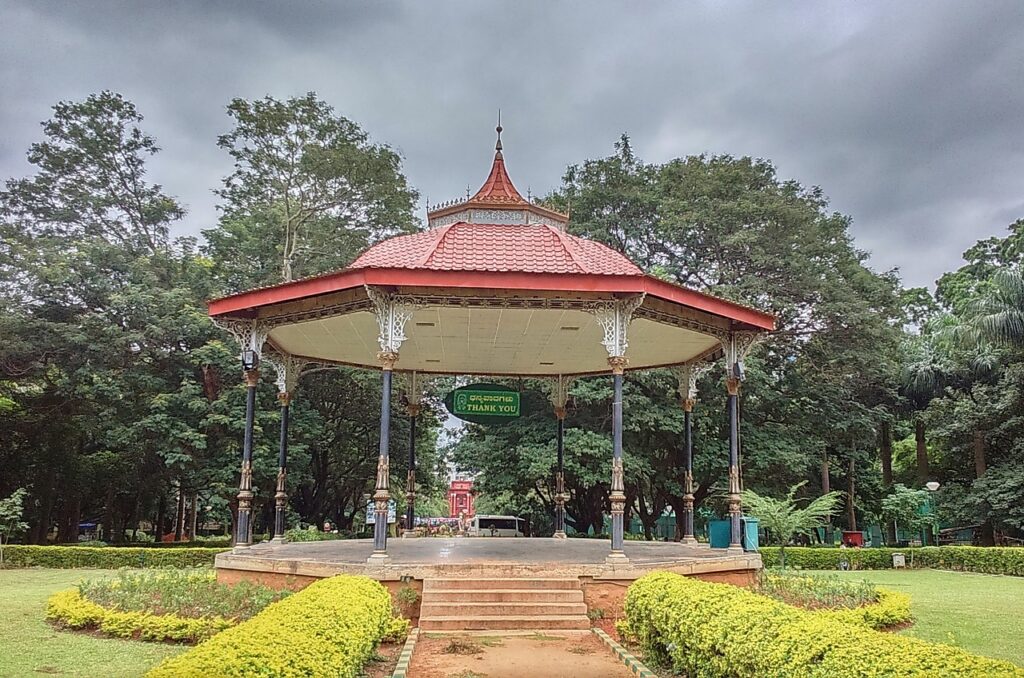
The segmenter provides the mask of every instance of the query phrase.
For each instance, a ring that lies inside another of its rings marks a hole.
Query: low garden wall
[[[892,554],[899,553],[904,554],[907,567],[941,569],[992,574],[1024,576],[1024,548],[1009,547],[942,546],[938,547],[894,548],[850,548],[844,549],[821,547],[786,547],[785,552],[786,567],[829,570],[839,569],[841,561],[846,561],[852,569],[892,569]],[[779,566],[779,547],[762,547],[760,551],[765,568]]]
[[[844,619],[831,613],[806,611],[734,586],[704,582],[670,573],[654,573],[637,580],[628,592],[625,605],[626,633],[634,637],[651,657],[672,665],[675,670],[707,678],[794,678],[929,675],[1024,678],[1024,670],[1010,663],[981,657],[950,646],[934,644],[904,636],[872,630],[867,619]]]

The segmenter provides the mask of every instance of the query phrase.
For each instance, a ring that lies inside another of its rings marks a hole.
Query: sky
[[[403,170],[422,197],[437,202],[462,196],[484,182],[493,152],[496,111],[501,108],[506,165],[518,188],[540,196],[557,187],[567,165],[610,154],[616,138],[628,132],[639,155],[650,163],[698,153],[746,155],[773,160],[781,177],[822,187],[833,208],[851,217],[856,244],[869,252],[875,270],[898,268],[907,286],[931,285],[942,272],[959,266],[963,250],[982,238],[1002,234],[1024,211],[1024,3],[1018,1],[828,2],[503,2],[340,2],[173,2],[63,2],[0,0],[0,178],[27,176],[33,170],[24,157],[54,103],[111,88],[136,103],[162,150],[151,165],[151,176],[190,210],[176,234],[196,234],[216,223],[214,190],[232,166],[215,139],[231,127],[224,108],[232,98],[291,97],[312,91],[404,156]]]

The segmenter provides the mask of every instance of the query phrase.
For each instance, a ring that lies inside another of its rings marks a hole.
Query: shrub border
[[[235,625],[236,621],[222,617],[202,618],[188,618],[173,614],[156,615],[145,612],[116,610],[102,606],[81,596],[78,589],[73,588],[53,593],[47,601],[46,619],[63,628],[79,630],[97,630],[106,635],[121,638],[136,638],[147,641],[163,641],[187,643],[197,643]]]
[[[911,569],[929,568],[959,571],[1016,576],[1024,576],[1024,547],[928,546],[907,548],[872,547],[840,549],[825,547],[786,547],[786,566],[804,569],[816,569],[831,570],[838,569],[841,561],[846,561],[852,569],[892,569],[892,553],[903,553],[906,557],[906,568]],[[779,565],[779,547],[760,547],[761,556],[766,567]]]
[[[894,634],[889,634],[806,611],[735,586],[703,581],[668,572],[656,572],[637,579],[626,594],[625,609],[629,631],[638,638],[645,650],[672,662],[675,668],[708,678],[741,678],[770,675],[776,678],[818,676],[837,678],[856,675],[977,675],[1024,678],[1024,669],[1007,661],[979,656],[961,649]]]
[[[116,569],[124,567],[142,568],[165,567],[188,567],[213,566],[216,554],[231,550],[227,548],[182,547],[178,548],[128,547],[45,546],[39,545],[4,545],[4,567],[18,568],[29,567],[43,567],[59,569],[89,568],[106,569]]]
[[[854,608],[817,610],[813,613],[846,623],[856,624],[879,631],[888,629],[913,621],[910,606],[911,598],[906,594],[882,588],[877,588],[878,598],[876,602]]]
[[[398,661],[391,678],[408,678],[408,672],[411,662],[412,655],[419,636],[419,629],[418,627],[411,630],[400,653]]]

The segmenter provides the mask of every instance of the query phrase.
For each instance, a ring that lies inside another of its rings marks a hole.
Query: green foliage
[[[916,532],[935,525],[935,516],[929,510],[929,491],[910,489],[901,484],[896,484],[892,493],[882,499],[881,506],[882,515],[886,520],[895,521],[901,528]]]
[[[248,619],[268,605],[289,595],[289,591],[276,591],[267,587],[243,581],[231,586],[217,583],[215,572],[209,569],[183,569],[141,572],[120,571],[116,578],[83,581],[78,588],[83,597],[104,607],[124,611],[138,611],[157,615],[172,614],[180,617],[195,618],[220,617],[237,621]]]
[[[22,520],[24,509],[24,502],[27,492],[24,488],[19,488],[9,496],[0,500],[0,566],[4,565],[4,547],[10,539],[28,529],[28,524]]]
[[[796,492],[806,483],[799,483],[790,489],[785,498],[781,500],[759,495],[751,490],[743,491],[742,498],[745,512],[759,519],[761,526],[767,529],[772,539],[780,544],[780,566],[785,568],[785,545],[798,533],[808,533],[816,528],[824,526],[835,512],[841,495],[837,492],[832,492],[811,500],[803,509],[797,506],[795,498]]]
[[[907,566],[918,568],[930,568],[1003,575],[1024,576],[1024,548],[1000,547],[944,546],[900,549],[896,548],[853,548],[847,549],[798,547],[787,549],[786,558],[791,567],[810,570],[836,570],[844,560],[853,570],[892,569],[892,554],[899,553],[906,555]],[[759,550],[766,567],[778,566],[779,561],[779,550],[773,547],[764,547]]]
[[[373,656],[376,646],[393,627],[390,596],[382,584],[364,577],[341,575],[316,582],[299,592],[268,607],[250,620],[217,635],[183,655],[166,661],[147,674],[151,678],[190,676],[227,676],[256,675],[280,677],[327,675],[349,678],[358,676],[365,662]]]
[[[168,549],[137,547],[109,548],[100,547],[11,545],[7,547],[7,567],[94,568],[106,569],[160,567],[185,568],[211,566],[216,555],[227,550],[223,548],[184,548]]]
[[[219,617],[185,617],[174,614],[155,614],[137,611],[124,611],[105,607],[87,599],[75,588],[53,594],[47,602],[46,619],[65,628],[80,630],[97,629],[104,634],[122,638],[136,638],[149,641],[168,641],[194,643],[204,640],[235,624],[236,620]]]
[[[849,581],[830,576],[778,571],[764,570],[760,574],[755,590],[759,593],[805,609],[817,609],[854,608],[876,602],[878,598],[878,592],[875,587],[865,582]]]
[[[670,663],[675,671],[710,678],[738,678],[767,676],[809,678],[820,677],[843,678],[849,676],[893,677],[909,675],[1024,676],[1024,670],[1006,662],[979,657],[959,649],[882,632],[832,617],[833,613],[808,612],[731,585],[710,583],[671,573],[655,573],[638,579],[629,589],[624,606],[629,630],[654,659]]]

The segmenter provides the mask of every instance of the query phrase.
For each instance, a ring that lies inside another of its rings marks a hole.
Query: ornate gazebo
[[[612,531],[609,563],[623,562],[623,519],[625,504],[622,458],[622,391],[624,374],[633,370],[676,367],[685,416],[684,453],[686,500],[684,541],[693,542],[691,416],[698,374],[723,358],[729,417],[729,510],[731,522],[731,550],[741,549],[737,401],[744,356],[756,339],[774,328],[770,314],[673,284],[646,274],[618,251],[566,232],[568,216],[522,198],[505,171],[499,124],[496,151],[489,176],[475,196],[428,209],[428,230],[383,241],[369,248],[346,269],[210,301],[209,316],[233,334],[240,344],[249,392],[235,543],[243,548],[251,543],[251,469],[253,409],[261,359],[277,370],[282,416],[275,539],[283,533],[286,493],[288,403],[305,364],[343,365],[380,370],[383,380],[378,468],[376,481],[374,550],[370,562],[387,563],[387,513],[390,494],[389,453],[392,377],[396,371],[407,375],[409,415],[414,423],[419,412],[421,379],[429,375],[525,376],[550,379],[552,408],[558,423],[555,536],[565,536],[562,429],[569,386],[574,377],[608,374],[613,378],[613,457],[610,461]],[[410,445],[407,526],[412,524],[415,491],[414,450]]]

